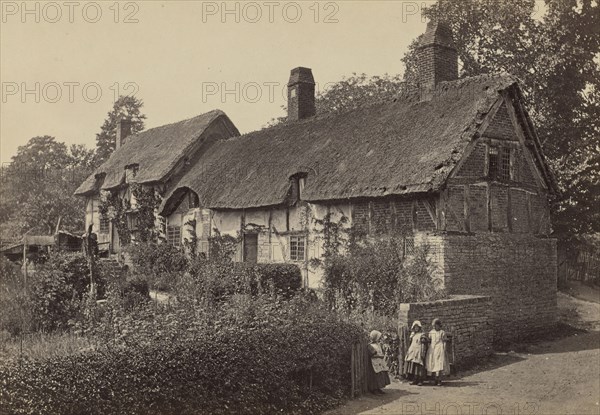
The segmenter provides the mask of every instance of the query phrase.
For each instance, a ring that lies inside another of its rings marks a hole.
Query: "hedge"
[[[340,403],[349,393],[351,344],[363,334],[357,327],[340,319],[317,302],[312,302],[303,295],[275,304],[259,299],[241,307],[231,303],[224,309],[222,318],[196,331],[189,328],[176,335],[152,341],[127,341],[128,347],[112,347],[99,351],[41,361],[26,361],[6,367],[0,367],[0,413],[29,414],[211,414],[318,413]]]

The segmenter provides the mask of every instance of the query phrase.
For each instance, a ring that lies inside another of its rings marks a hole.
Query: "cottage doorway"
[[[243,253],[244,259],[243,257],[244,262],[257,263],[258,245],[258,234],[245,234],[243,242],[244,244]]]

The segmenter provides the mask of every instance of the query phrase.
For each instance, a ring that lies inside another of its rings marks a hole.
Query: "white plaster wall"
[[[262,228],[258,238],[258,261],[274,263],[289,262],[289,234],[307,232],[306,260],[302,262],[294,262],[301,268],[304,283],[311,288],[319,288],[321,284],[322,271],[309,265],[310,259],[319,258],[323,255],[322,239],[315,230],[317,227],[313,219],[323,219],[329,210],[333,214],[332,219],[338,221],[344,214],[348,219],[347,227],[351,226],[351,208],[350,203],[328,206],[313,204],[306,204],[290,208],[288,213],[286,208],[269,208],[248,210],[244,212],[240,210],[232,211],[216,211],[193,209],[187,212],[181,220],[183,225],[190,219],[196,219],[196,235],[199,239],[207,241],[209,235],[203,234],[215,228],[223,235],[238,236],[244,222],[247,226],[252,224]],[[242,261],[241,245],[234,260]],[[188,236],[192,230],[182,232],[183,237]]]
[[[339,221],[343,215],[349,220],[346,225],[349,229],[351,225],[351,205],[348,203],[344,204],[327,205],[315,204],[308,204],[310,215],[307,257],[308,261],[314,258],[320,259],[324,252],[322,238],[320,234],[322,227],[316,225],[313,220],[321,220],[329,213],[331,213],[331,221]],[[315,267],[309,265],[306,271],[307,277],[308,288],[319,289],[322,285],[323,270],[319,267]]]
[[[232,236],[237,237],[238,233],[241,229],[241,211],[214,211],[212,217],[212,224],[211,228],[217,228],[222,235],[228,235]]]

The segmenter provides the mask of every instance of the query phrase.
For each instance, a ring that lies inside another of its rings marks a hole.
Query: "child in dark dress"
[[[370,363],[368,370],[368,387],[369,391],[375,394],[383,394],[385,393],[381,390],[391,383],[388,372],[388,368],[385,362],[381,345],[379,344],[382,334],[378,331],[375,330],[370,333],[370,338],[371,342],[368,346],[368,351],[370,359]]]

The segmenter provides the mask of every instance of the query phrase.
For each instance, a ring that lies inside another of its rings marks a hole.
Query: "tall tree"
[[[33,137],[25,146],[20,146],[10,165],[3,170],[0,185],[0,230],[2,239],[15,239],[28,231],[39,234],[53,234],[60,217],[62,229],[77,231],[83,230],[84,201],[80,198],[73,196],[73,192],[85,177],[90,174],[94,151],[78,144],[69,147],[50,136]]]
[[[133,96],[120,96],[114,104],[112,110],[108,113],[99,133],[96,137],[96,164],[100,164],[106,160],[114,150],[116,146],[116,130],[118,120],[124,117],[132,119],[132,134],[136,134],[145,128],[144,121],[147,117],[140,112],[144,102]]]

